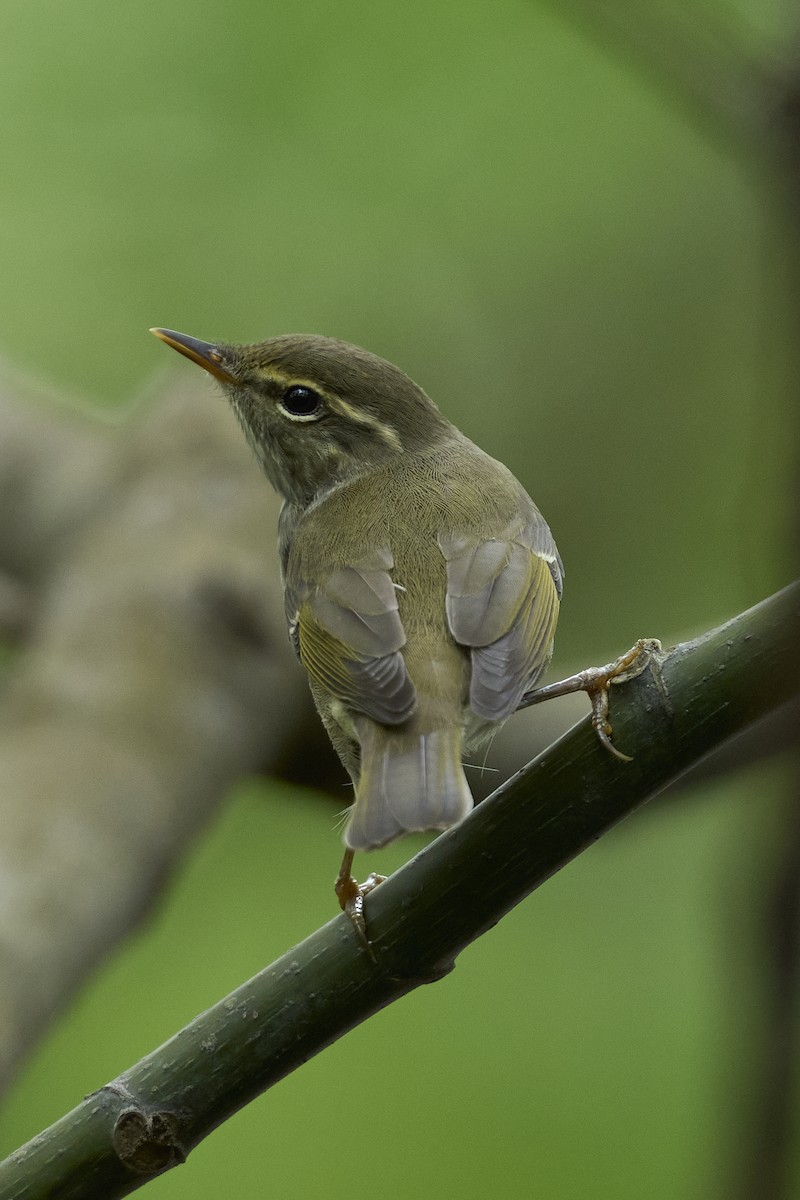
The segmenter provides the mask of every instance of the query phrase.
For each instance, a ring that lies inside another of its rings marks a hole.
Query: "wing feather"
[[[440,546],[447,561],[448,580],[446,606],[449,627],[456,642],[471,649],[472,667],[469,705],[478,716],[488,720],[503,720],[517,708],[523,694],[532,687],[550,661],[561,592],[562,567],[550,531],[536,508],[528,520],[518,520],[492,540],[471,536],[440,537]]]
[[[399,724],[408,719],[416,705],[416,694],[400,651],[406,640],[398,609],[397,595],[388,569],[394,564],[388,550],[382,550],[366,564],[340,568],[316,585],[287,581],[287,614],[298,654],[312,679],[322,688],[350,708],[384,724]]]

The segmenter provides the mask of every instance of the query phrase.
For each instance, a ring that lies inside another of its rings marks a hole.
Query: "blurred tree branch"
[[[645,4],[623,0],[562,0],[550,5],[560,17],[582,28],[627,65],[675,102],[687,118],[718,144],[743,156],[752,165],[755,152],[760,156],[766,136],[779,132],[779,115],[784,105],[788,79],[788,56],[776,48],[770,53],[752,48],[756,37],[732,12],[681,8],[670,0]]]
[[[634,761],[622,764],[605,752],[586,720],[383,884],[368,900],[368,921],[376,963],[365,953],[346,917],[340,915],[176,1035],[172,1040],[95,1094],[0,1165],[0,1200],[40,1200],[57,1194],[77,1200],[123,1196],[183,1160],[192,1148],[228,1116],[358,1023],[422,983],[436,981],[451,970],[457,955],[535,888],[700,757],[795,695],[800,687],[800,581],[724,625],[667,653],[656,667],[614,690],[614,723],[621,741],[638,749]]]
[[[286,642],[273,547],[276,502],[262,485],[223,406],[186,389],[173,389],[114,425],[16,394],[7,387],[0,393],[0,439],[6,448],[0,464],[0,564],[30,601],[28,636],[13,656],[0,703],[0,1086],[100,957],[136,924],[190,839],[237,777],[264,764],[275,765],[313,713]]]

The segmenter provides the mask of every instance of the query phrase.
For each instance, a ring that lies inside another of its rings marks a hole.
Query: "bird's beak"
[[[156,327],[149,329],[151,333],[169,346],[200,366],[224,384],[234,385],[238,382],[225,365],[225,359],[217,346],[176,331]]]

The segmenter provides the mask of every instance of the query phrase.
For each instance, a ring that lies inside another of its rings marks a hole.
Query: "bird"
[[[267,479],[282,498],[278,540],[289,639],[309,678],[315,706],[355,790],[343,832],[345,855],[335,888],[340,902],[363,935],[363,900],[381,876],[359,885],[351,874],[354,853],[381,847],[410,832],[445,830],[463,819],[474,805],[463,758],[485,746],[533,688],[551,660],[565,572],[550,527],[524,488],[507,467],[484,452],[447,419],[422,388],[398,367],[361,347],[320,335],[284,335],[249,344],[210,342],[158,326],[151,333],[211,374],[220,384]]]

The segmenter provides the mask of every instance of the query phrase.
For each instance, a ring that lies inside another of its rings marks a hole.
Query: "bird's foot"
[[[624,683],[640,675],[649,665],[653,669],[656,680],[669,709],[669,701],[659,667],[659,661],[662,651],[661,643],[657,639],[641,638],[628,651],[612,662],[601,667],[591,667],[565,679],[534,690],[523,696],[520,709],[540,702],[577,691],[585,691],[590,699],[592,710],[592,725],[605,748],[617,759],[628,763],[632,758],[616,748],[611,741],[612,729],[609,719],[609,690],[612,683]]]
[[[350,874],[355,851],[348,849],[345,853],[335,884],[335,890],[340,906],[349,918],[361,943],[372,959],[376,961],[375,953],[367,935],[365,909],[365,899],[381,883],[385,881],[386,877],[374,872],[361,884]]]

